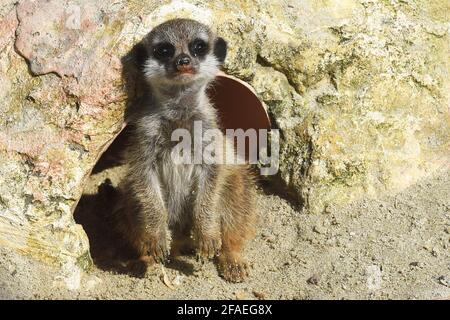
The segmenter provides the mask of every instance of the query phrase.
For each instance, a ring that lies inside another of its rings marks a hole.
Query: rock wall
[[[1,0],[0,18],[0,244],[49,262],[61,264],[69,275],[76,266],[86,268],[90,263],[88,240],[82,228],[74,222],[72,212],[82,192],[83,184],[101,153],[122,128],[126,99],[120,59],[154,26],[172,17],[190,17],[211,25],[229,42],[230,50],[225,67],[226,71],[250,83],[267,106],[275,127],[281,130],[281,164],[279,178],[306,210],[313,213],[326,211],[328,206],[341,205],[362,196],[375,196],[381,192],[401,190],[421,177],[449,165],[450,117],[449,1],[384,0],[300,1],[175,1]]]

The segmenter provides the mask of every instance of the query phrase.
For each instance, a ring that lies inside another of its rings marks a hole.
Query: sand
[[[288,201],[260,187],[258,194],[260,220],[257,235],[248,245],[245,254],[251,266],[251,276],[246,282],[235,284],[229,283],[220,278],[213,262],[200,263],[193,257],[188,256],[175,259],[165,266],[157,265],[149,270],[143,279],[116,272],[104,259],[105,252],[114,248],[115,244],[102,220],[105,208],[96,195],[98,186],[108,177],[114,186],[120,179],[121,166],[107,169],[93,175],[75,214],[76,221],[82,224],[89,236],[95,265],[89,272],[80,274],[65,274],[69,282],[60,277],[61,271],[20,255],[6,248],[0,248],[0,298],[7,299],[450,299],[450,172],[443,172],[424,180],[398,194],[381,196],[377,199],[366,199],[342,208],[332,208],[321,215],[312,215],[301,211]],[[73,284],[71,290],[67,289],[67,283]]]

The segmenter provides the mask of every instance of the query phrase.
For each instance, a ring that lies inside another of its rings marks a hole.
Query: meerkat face
[[[193,20],[185,19],[174,19],[161,24],[153,29],[143,41],[146,53],[146,55],[142,65],[144,74],[148,81],[155,85],[185,85],[202,82],[206,83],[214,78],[225,59],[227,50],[227,44],[223,39],[214,35],[207,26]]]

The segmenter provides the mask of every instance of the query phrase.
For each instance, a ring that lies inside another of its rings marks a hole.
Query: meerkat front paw
[[[160,263],[164,263],[168,260],[170,253],[170,252],[166,236],[164,233],[163,233],[156,237],[151,237],[147,241],[148,251],[148,255],[153,257],[156,261]]]
[[[219,237],[204,237],[204,236],[198,239],[197,240],[198,245],[197,252],[197,258],[200,259],[209,259],[213,258],[217,256],[220,250],[222,244],[221,243],[221,238]]]

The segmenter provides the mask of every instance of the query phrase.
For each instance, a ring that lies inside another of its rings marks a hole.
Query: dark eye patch
[[[209,51],[209,45],[204,40],[200,39],[197,39],[190,43],[189,48],[190,51],[193,56],[197,57],[201,57],[206,55]]]
[[[167,42],[165,42],[156,45],[153,50],[153,54],[156,59],[161,60],[167,60],[173,57],[175,52],[175,49],[173,45]]]

